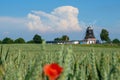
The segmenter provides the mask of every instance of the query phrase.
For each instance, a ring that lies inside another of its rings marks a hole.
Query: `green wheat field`
[[[34,44],[2,44],[4,45],[0,45],[0,80],[48,80],[47,76],[44,75],[43,70],[43,66],[46,64],[53,63],[57,63],[64,68],[64,71],[63,72],[58,79],[59,80],[120,80],[120,47],[109,47],[97,46],[99,47],[94,46],[90,46],[84,45],[85,46],[79,45],[62,45]]]

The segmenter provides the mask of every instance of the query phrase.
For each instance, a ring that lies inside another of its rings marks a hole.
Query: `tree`
[[[58,41],[59,39],[60,38],[55,38],[54,41]]]
[[[119,39],[115,39],[111,42],[116,44],[120,43]]]
[[[63,35],[62,38],[63,41],[69,41],[69,37],[67,35]]]
[[[1,39],[0,41],[0,45],[2,43]]]
[[[14,43],[25,43],[25,40],[23,38],[19,38],[15,40]]]
[[[109,34],[109,33],[106,29],[102,29],[100,35],[101,40],[104,41],[110,42],[108,41],[110,41]]]
[[[10,38],[7,37],[3,39],[2,43],[5,44],[9,44],[13,43],[13,40]]]
[[[37,35],[34,35],[33,39],[34,43],[42,43],[42,39],[40,35],[36,34]]]
[[[62,38],[55,38],[54,41],[62,41]]]
[[[69,37],[67,35],[63,35],[63,36],[59,38],[55,38],[54,41],[69,41]]]

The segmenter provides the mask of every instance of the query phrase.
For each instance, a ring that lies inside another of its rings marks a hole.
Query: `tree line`
[[[36,34],[35,34],[32,40],[27,41],[27,42],[22,38],[21,37],[14,40],[8,37],[6,37],[2,40],[0,40],[0,43],[3,44],[11,44],[16,43],[14,44],[20,43],[18,44],[31,43],[35,43],[40,44],[44,41],[43,40],[40,35]]]
[[[20,37],[14,40],[12,38],[6,37],[2,40],[0,40],[0,44],[11,44],[15,43],[15,44],[19,43],[20,44],[29,43],[33,43],[40,44],[44,42],[42,41],[44,41],[40,35],[36,34],[35,34],[32,40],[30,40],[26,42],[24,39]],[[66,35],[61,36],[63,37],[58,37],[53,40],[55,41],[69,41],[69,37]]]
[[[40,44],[44,42],[42,41],[44,41],[40,35],[36,34],[35,34],[32,39],[32,40],[27,41],[27,42],[22,38],[21,37],[14,40],[8,37],[6,37],[2,40],[0,40],[0,44],[11,44],[16,43],[14,44],[20,43],[18,44],[29,43],[33,43]],[[116,38],[112,40],[111,40],[109,36],[109,32],[105,29],[102,29],[100,35],[100,36],[102,43],[109,43],[120,44],[120,40]],[[69,41],[69,36],[65,35],[61,36],[63,37],[58,37],[53,40],[55,41]]]

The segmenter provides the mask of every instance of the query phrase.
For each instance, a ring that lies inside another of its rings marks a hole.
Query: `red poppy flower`
[[[45,76],[46,74],[49,78],[49,80],[56,80],[60,75],[63,70],[64,69],[57,64],[55,63],[51,63],[53,64],[49,64],[45,65],[43,71],[44,69]]]

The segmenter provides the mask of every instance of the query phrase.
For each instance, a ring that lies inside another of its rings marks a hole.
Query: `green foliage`
[[[54,41],[62,41],[62,39],[60,38],[55,38]]]
[[[62,38],[63,41],[69,41],[69,37],[67,35],[63,35]]]
[[[14,43],[25,43],[25,40],[23,38],[19,38],[15,40]]]
[[[10,44],[14,42],[11,38],[10,38],[7,37],[3,39],[2,42],[4,44]]]
[[[119,39],[114,39],[112,42],[112,43],[119,44],[120,43]]]
[[[54,41],[69,41],[69,37],[67,35],[63,35],[63,36],[59,38],[55,38]]]
[[[28,41],[26,42],[28,43],[34,43],[34,41],[32,40]]]
[[[73,45],[55,45],[39,44],[41,45],[33,44],[21,44],[23,45],[17,44],[13,44],[9,45],[3,44],[4,45],[0,46],[0,62],[1,60],[0,69],[0,80],[48,80],[46,76],[44,75],[43,71],[43,67],[45,64],[52,63],[56,63],[60,64],[63,68],[64,69],[63,72],[58,79],[59,80],[119,80],[120,78],[120,49],[118,48],[107,48],[87,46]]]
[[[40,35],[36,34],[37,35],[34,35],[33,39],[34,43],[42,43],[42,39]]]
[[[0,41],[0,45],[2,43],[1,39]]]
[[[100,35],[101,40],[104,41],[110,42],[108,41],[110,41],[109,34],[109,33],[106,29],[102,29]]]

